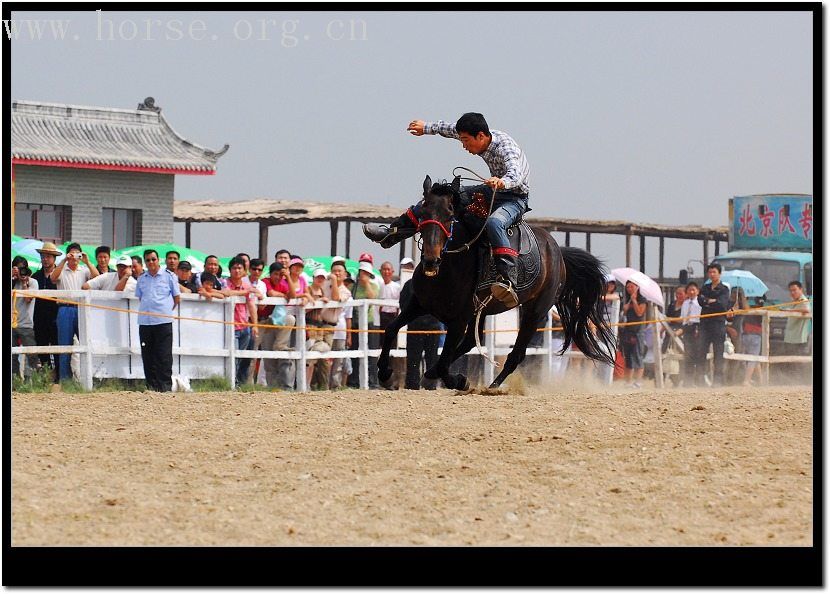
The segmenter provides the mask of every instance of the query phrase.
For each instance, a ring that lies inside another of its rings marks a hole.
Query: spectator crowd
[[[121,256],[111,262],[109,246],[96,248],[94,265],[76,242],[67,246],[65,259],[55,265],[61,253],[53,243],[45,242],[38,251],[42,267],[33,275],[26,260],[18,256],[12,262],[12,287],[18,290],[105,290],[134,294],[140,301],[139,331],[146,382],[150,389],[167,392],[172,386],[172,322],[181,294],[193,294],[204,300],[219,300],[234,296],[245,298],[234,306],[234,337],[236,350],[291,351],[304,343],[308,352],[331,353],[357,348],[358,335],[350,331],[359,327],[361,310],[349,304],[355,299],[385,299],[399,301],[399,306],[373,306],[367,309],[368,348],[380,349],[383,330],[397,317],[400,305],[412,298],[410,279],[415,266],[411,258],[404,258],[397,273],[392,262],[382,262],[378,279],[371,253],[360,254],[356,279],[347,271],[345,258],[333,257],[329,267],[307,271],[303,258],[282,248],[270,263],[241,252],[229,260],[226,278],[216,255],[206,256],[202,273],[193,272],[192,265],[173,250],[162,255],[148,249],[142,256]],[[731,290],[720,281],[721,267],[715,262],[707,267],[708,282],[700,286],[695,281],[676,288],[666,311],[670,333],[653,324],[645,324],[647,303],[634,282],[627,282],[619,291],[612,275],[606,276],[605,310],[608,323],[621,322],[616,353],[622,377],[629,387],[639,388],[648,369],[654,374],[654,332],[660,333],[661,356],[679,352],[675,345],[683,344],[679,365],[667,364],[667,373],[677,385],[691,386],[737,384],[748,386],[761,377],[757,362],[743,362],[726,377],[723,352],[730,347],[745,354],[761,354],[762,316],[746,313],[752,306],[741,288]],[[75,304],[17,294],[13,303],[12,342],[14,346],[72,345],[78,330],[78,310]],[[441,322],[427,314],[408,324],[411,331],[406,340],[407,358],[393,358],[393,388],[436,388],[435,382],[421,384],[424,370],[435,363],[443,339]],[[280,390],[296,390],[296,359],[242,358],[236,359],[236,387],[256,382]],[[329,357],[309,360],[305,374],[313,390],[359,387],[359,359]],[[802,312],[802,317],[787,317],[782,354],[807,355],[811,349],[810,302],[798,280],[789,284],[793,305],[784,308]],[[69,354],[25,356],[26,366],[21,371],[17,355],[12,357],[13,373],[26,377],[45,367],[52,370],[54,384],[72,377]],[[296,306],[263,304],[267,296],[299,301],[306,309],[306,327],[297,329]],[[379,388],[376,357],[369,357],[369,388]],[[555,363],[553,373],[561,376],[568,367],[569,358],[561,357]],[[474,373],[469,356],[456,364],[467,374]],[[564,335],[552,333],[552,348],[560,348]],[[712,350],[712,371],[708,373],[707,353]],[[560,319],[555,308],[551,313],[554,324]],[[541,333],[532,345],[541,347]],[[753,306],[764,306],[762,297]]]

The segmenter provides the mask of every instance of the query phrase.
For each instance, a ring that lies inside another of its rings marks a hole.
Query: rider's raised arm
[[[507,171],[501,178],[505,185],[505,189],[510,189],[527,183],[529,171],[529,165],[520,147],[509,137],[504,135],[497,146],[496,150]]]
[[[440,120],[436,122],[425,122],[424,127],[424,134],[438,134],[447,138],[459,139],[459,136],[457,132],[455,123],[447,122]]]

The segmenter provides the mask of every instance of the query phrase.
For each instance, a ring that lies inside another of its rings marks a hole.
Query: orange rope
[[[151,312],[147,312],[97,304],[78,302],[63,298],[46,296],[16,289],[15,288],[12,292],[13,298],[18,295],[78,306],[84,306],[104,310],[180,320],[271,329],[286,329],[309,330],[328,332],[342,331],[352,333],[384,333],[385,329],[341,329],[311,326],[295,326],[216,320],[181,316]],[[664,318],[660,320],[648,320],[632,322],[619,322],[609,323],[610,327],[622,327],[680,321],[697,318],[699,319],[756,312],[760,310],[770,310],[792,305],[804,303],[802,300],[753,308],[708,314],[701,314],[685,317]],[[446,330],[409,330],[400,332],[406,334],[446,334]],[[537,332],[550,331],[563,331],[563,326],[539,328]],[[484,330],[485,333],[515,332],[519,329],[502,329],[500,330]]]

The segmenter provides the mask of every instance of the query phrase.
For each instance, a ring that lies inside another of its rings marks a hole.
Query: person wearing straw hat
[[[33,315],[34,333],[37,346],[58,345],[57,324],[58,302],[42,299],[37,299]],[[41,268],[31,276],[38,284],[39,290],[57,290],[56,284],[51,280],[50,276],[55,267],[56,258],[63,254],[53,242],[44,242],[41,248],[35,250],[40,254]],[[57,355],[53,364],[53,355],[47,353],[39,355],[41,366],[51,366],[54,373],[53,382],[57,383]]]

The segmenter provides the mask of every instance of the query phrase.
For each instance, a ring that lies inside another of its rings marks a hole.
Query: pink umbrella
[[[659,285],[652,279],[643,273],[635,269],[628,267],[624,267],[611,270],[611,274],[623,285],[630,281],[638,285],[640,289],[640,293],[649,301],[665,309],[665,304],[663,294]]]

